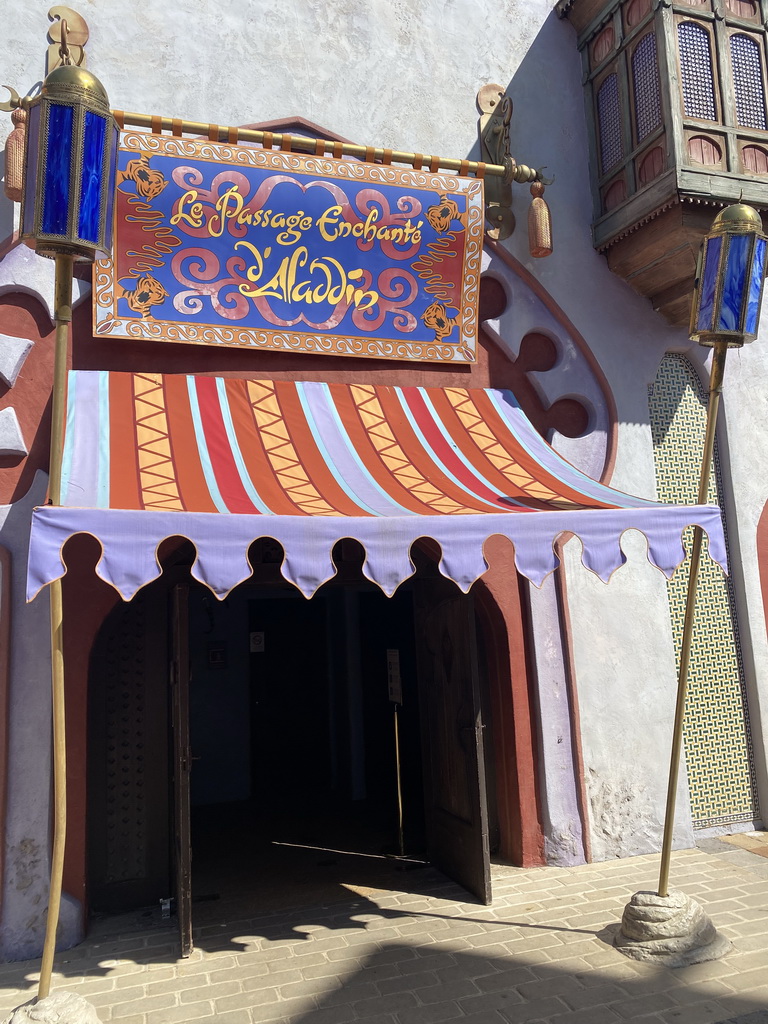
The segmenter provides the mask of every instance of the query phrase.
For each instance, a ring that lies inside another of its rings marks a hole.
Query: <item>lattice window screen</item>
[[[685,752],[693,822],[699,828],[756,820],[759,816],[752,743],[743,666],[731,577],[726,577],[706,556],[701,563],[684,725]],[[706,421],[706,393],[689,359],[669,353],[662,361],[653,386],[649,390],[649,405],[659,501],[687,503],[695,502]],[[668,585],[670,611],[675,648],[679,653],[687,595],[688,561],[679,568]],[[708,501],[721,504],[722,482],[716,453]],[[692,528],[684,537],[687,550],[691,550]]]
[[[634,99],[637,142],[641,141],[661,124],[660,84],[657,61],[656,35],[651,31],[638,44],[632,56],[632,71],[634,87]]]
[[[735,34],[730,37],[730,46],[735,96],[737,125],[742,126],[766,130],[765,96],[761,62],[758,44],[751,38],[742,34]]]
[[[711,53],[710,37],[706,30],[690,21],[684,21],[678,25],[678,36],[684,111],[686,116],[714,121],[717,119]]]
[[[602,170],[605,173],[621,161],[623,154],[623,150],[621,130],[621,114],[618,83],[618,76],[614,73],[606,77],[599,89],[597,95],[597,109],[600,151]]]

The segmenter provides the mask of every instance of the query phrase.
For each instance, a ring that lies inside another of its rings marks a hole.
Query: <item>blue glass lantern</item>
[[[705,346],[725,343],[730,347],[739,347],[754,340],[757,335],[766,266],[766,248],[768,237],[763,233],[761,217],[755,209],[742,202],[727,207],[718,214],[709,233],[704,239],[699,259],[691,316],[690,337]]]
[[[52,258],[62,255],[89,262],[111,253],[115,178],[119,131],[111,114],[105,90],[96,77],[84,69],[71,65],[62,65],[51,72],[44,81],[41,92],[29,105],[26,138],[24,186],[21,214],[21,237],[40,254]]]

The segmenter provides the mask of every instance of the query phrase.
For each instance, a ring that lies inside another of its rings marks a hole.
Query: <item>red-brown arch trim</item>
[[[472,590],[479,613],[478,620],[487,658],[493,733],[493,753],[500,838],[500,855],[506,860],[523,867],[543,865],[545,861],[538,779],[539,774],[535,703],[532,698],[532,678],[527,655],[526,630],[520,589],[521,581],[515,566],[513,546],[504,538],[495,535],[487,540],[484,549],[489,568]]]

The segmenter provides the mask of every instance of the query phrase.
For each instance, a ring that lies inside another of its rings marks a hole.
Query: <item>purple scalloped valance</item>
[[[253,541],[266,536],[279,542],[285,551],[281,574],[308,597],[336,574],[331,552],[338,539],[355,538],[365,549],[364,575],[390,596],[414,571],[409,549],[422,536],[436,540],[442,550],[441,572],[466,592],[487,568],[482,545],[492,535],[503,535],[513,543],[518,571],[538,586],[558,565],[553,543],[564,533],[577,534],[583,545],[582,563],[604,581],[626,560],[619,542],[625,530],[640,530],[647,539],[649,561],[669,577],[685,557],[681,536],[687,525],[700,525],[709,537],[709,555],[727,571],[725,546],[719,509],[710,506],[656,506],[640,508],[571,510],[448,516],[358,517],[274,516],[46,507],[34,510],[28,573],[28,599],[66,571],[61,552],[68,539],[81,532],[95,536],[103,549],[95,572],[127,600],[161,574],[156,549],[165,538],[179,536],[191,540],[198,554],[191,573],[220,599],[252,575],[247,552]]]

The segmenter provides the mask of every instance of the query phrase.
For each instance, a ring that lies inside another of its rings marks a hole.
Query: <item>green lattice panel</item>
[[[694,633],[685,716],[684,737],[693,824],[703,827],[758,818],[752,749],[739,644],[730,582],[709,558],[702,559],[694,623]],[[689,360],[671,353],[663,359],[649,396],[658,496],[664,502],[695,503],[696,499],[706,420],[706,394]],[[686,560],[669,583],[669,601],[676,649],[679,653],[684,617],[690,559]],[[709,502],[718,504],[720,484],[716,457],[710,484]],[[690,552],[693,530],[686,532],[686,547]]]

